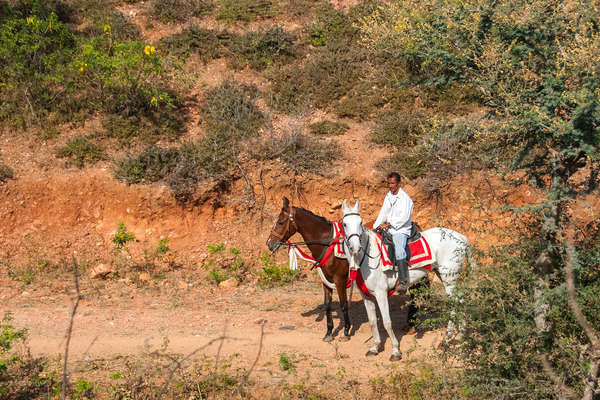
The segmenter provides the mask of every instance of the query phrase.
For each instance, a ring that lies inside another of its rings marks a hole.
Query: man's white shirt
[[[413,201],[411,199],[400,187],[396,196],[390,190],[384,199],[382,207],[378,216],[373,226],[373,230],[383,223],[387,222],[391,225],[388,231],[393,235],[399,233],[410,235],[412,220]]]

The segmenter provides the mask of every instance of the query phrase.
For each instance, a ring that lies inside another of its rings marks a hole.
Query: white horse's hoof
[[[399,353],[395,353],[390,356],[390,361],[398,361],[402,359],[402,354],[400,351]]]
[[[329,342],[333,341],[333,336],[331,335],[326,335],[323,339],[324,342]]]
[[[366,352],[366,354],[364,355],[369,356],[374,356],[378,354],[378,352],[376,350],[370,349]]]
[[[339,341],[345,342],[350,340],[350,337],[345,335],[343,335],[339,337]]]

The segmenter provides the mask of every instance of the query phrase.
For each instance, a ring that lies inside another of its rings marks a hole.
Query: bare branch
[[[259,348],[257,354],[257,355],[251,367],[241,381],[236,390],[236,393],[239,393],[242,387],[247,381],[250,375],[253,371],[259,359],[262,349],[263,345],[264,331],[265,320],[264,320],[262,321],[261,322],[261,335],[259,341]]]
[[[72,256],[73,267],[75,283],[76,293],[76,298],[71,315],[67,332],[66,337],[63,371],[63,376],[62,399],[65,400],[66,398],[66,392],[68,385],[68,378],[67,367],[69,347],[72,331],[74,319],[80,301],[83,297],[80,293],[79,285],[78,280],[78,266],[74,256]]]

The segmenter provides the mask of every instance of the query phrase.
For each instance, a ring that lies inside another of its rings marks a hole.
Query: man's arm
[[[384,199],[384,201],[378,216],[376,220],[373,225],[373,230],[380,226],[383,222],[386,222],[386,217],[388,213],[388,208],[389,208],[386,201],[387,197],[387,195]]]

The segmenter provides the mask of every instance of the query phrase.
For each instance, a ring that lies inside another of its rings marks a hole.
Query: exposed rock
[[[101,263],[101,264],[96,265],[95,267],[90,270],[90,274],[89,274],[91,279],[105,279],[109,274],[113,272],[111,266],[106,264]]]

